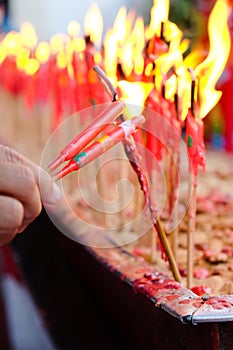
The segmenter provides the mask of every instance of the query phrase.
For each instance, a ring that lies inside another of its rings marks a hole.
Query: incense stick
[[[192,194],[190,206],[188,212],[188,226],[187,243],[188,247],[187,254],[188,252],[187,259],[187,264],[188,268],[187,277],[187,288],[191,288],[193,284],[193,275],[194,255],[194,236],[196,228],[196,196],[197,186],[198,185],[194,184]]]
[[[157,232],[163,249],[169,262],[170,266],[174,279],[178,282],[182,281],[179,271],[170,246],[165,232],[162,225],[159,217],[158,217],[156,212],[151,201],[148,182],[145,174],[140,164],[140,156],[137,151],[133,144],[127,139],[124,143],[125,151],[128,158],[133,169],[136,173],[142,190],[151,215],[151,219],[154,227]]]

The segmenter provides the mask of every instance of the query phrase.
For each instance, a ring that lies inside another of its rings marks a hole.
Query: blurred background
[[[0,3],[0,19],[2,34],[11,30],[18,31],[22,22],[29,22],[34,26],[39,40],[43,40],[47,41],[54,35],[58,33],[67,33],[67,27],[70,21],[74,20],[80,23],[82,35],[84,28],[84,18],[93,1],[89,0],[82,2],[71,0],[64,2],[58,2],[54,0],[47,1],[43,0],[39,1],[33,0],[27,3],[22,0],[2,0]],[[233,149],[232,124],[229,116],[232,112],[233,108],[233,104],[231,96],[232,86],[233,54],[231,49],[231,54],[226,68],[219,81],[217,87],[224,92],[220,102],[206,119],[205,126],[206,139],[214,144],[218,148],[224,148],[232,153]],[[211,0],[204,1],[198,0],[193,1],[189,0],[170,0],[170,6],[169,19],[177,24],[183,31],[185,36],[191,40],[192,46],[196,45],[203,46],[205,49],[208,44],[207,31],[207,19],[215,1]],[[121,6],[126,6],[128,10],[134,10],[136,14],[143,17],[145,24],[148,24],[150,17],[150,11],[153,4],[153,0],[117,0],[109,2],[105,0],[99,0],[95,2],[98,6],[101,12],[103,19],[103,38],[106,33],[108,28],[112,27],[117,14]],[[232,15],[229,22],[232,30]],[[215,118],[210,117],[215,113]]]

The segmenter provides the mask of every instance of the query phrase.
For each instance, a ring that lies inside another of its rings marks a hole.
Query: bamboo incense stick
[[[196,198],[197,186],[198,185],[194,184],[192,194],[191,201],[188,213],[188,226],[187,243],[188,247],[187,254],[187,264],[188,268],[187,275],[187,288],[191,288],[193,284],[193,275],[194,255],[194,236],[196,228]]]
[[[156,212],[151,201],[148,182],[145,174],[140,164],[140,155],[138,154],[136,149],[128,138],[124,143],[125,151],[128,158],[133,169],[136,173],[142,190],[145,196],[145,199],[151,214],[151,219],[154,227],[158,234],[161,243],[167,258],[174,278],[177,282],[181,282],[182,280],[175,260],[165,232],[162,225],[159,217],[158,217]]]
[[[140,163],[141,158],[138,152],[134,141],[131,134],[129,137],[123,141],[125,152],[130,163],[138,178],[140,185],[145,197],[146,202],[149,208],[153,225],[158,234],[161,243],[164,249],[167,259],[168,259],[173,276],[176,281],[181,282],[182,280],[175,260],[167,237],[159,218],[156,213],[155,209],[153,207],[149,191],[149,185],[146,176]],[[104,72],[101,71],[101,77],[108,87],[110,91],[110,93],[114,94],[114,90],[111,86],[111,84],[107,78]],[[122,113],[118,118],[122,121],[125,121]]]
[[[152,263],[155,262],[156,242],[156,235],[154,231],[154,229],[152,229],[150,233],[151,237],[151,261]],[[152,193],[156,193],[156,183],[157,185],[156,176],[156,170],[154,166],[153,167],[151,171],[151,189]],[[154,163],[154,158],[152,162]]]

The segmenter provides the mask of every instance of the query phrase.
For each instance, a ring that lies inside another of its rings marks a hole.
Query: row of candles
[[[119,10],[113,26],[101,41],[103,22],[99,9],[94,5],[87,14],[85,22],[85,35],[81,35],[80,25],[73,21],[68,25],[67,34],[57,34],[48,42],[38,42],[34,28],[28,23],[22,24],[20,32],[9,32],[0,43],[0,79],[1,87],[12,95],[23,99],[25,108],[29,114],[38,105],[52,105],[51,122],[51,132],[59,126],[63,118],[88,106],[109,102],[109,94],[102,88],[98,74],[92,68],[98,64],[105,71],[110,83],[107,89],[112,89],[127,107],[126,117],[131,118],[143,113],[144,108],[157,113],[170,124],[177,135],[181,136],[185,129],[187,149],[190,159],[190,175],[192,179],[192,197],[189,209],[189,244],[188,255],[189,275],[188,286],[192,285],[193,237],[195,229],[195,208],[198,167],[205,168],[205,152],[203,119],[220,100],[221,92],[214,89],[226,65],[230,50],[230,37],[227,21],[232,9],[231,3],[227,0],[217,0],[209,18],[208,30],[209,34],[209,51],[192,50],[189,54],[190,44],[176,24],[169,20],[169,1],[154,0],[149,25],[145,26],[143,20],[132,12],[128,13],[124,7]],[[168,150],[172,150],[172,157],[179,159],[180,145],[175,136],[166,135],[166,128],[156,121],[153,113],[146,113],[144,129],[134,134],[134,139],[145,146],[159,163],[168,157]],[[168,210],[171,214],[177,199],[178,171],[175,167],[173,158],[167,170],[170,174]],[[150,156],[147,162],[147,169],[151,181],[154,166]],[[176,257],[177,241],[176,232],[173,236],[173,252]],[[81,159],[78,154],[73,154],[68,160],[75,156],[76,162],[71,169],[77,169],[77,158]],[[161,128],[161,139],[155,136],[157,128]],[[95,121],[90,121],[89,127],[94,126]],[[119,134],[112,132],[111,137]],[[120,107],[113,103],[115,109]],[[177,272],[173,273],[177,278]]]

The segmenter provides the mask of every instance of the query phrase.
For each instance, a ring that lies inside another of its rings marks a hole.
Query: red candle
[[[137,127],[141,125],[144,121],[144,117],[140,116],[141,117],[136,117],[129,120],[125,121],[106,134],[74,157],[69,163],[56,174],[57,179],[59,179],[73,171],[78,170],[95,159],[108,150],[118,143],[124,140],[137,130]]]
[[[198,119],[193,117],[193,115],[189,112],[186,119],[186,139],[187,147],[190,158],[190,165],[191,165],[194,176],[194,178],[196,178],[198,171],[198,166],[202,166],[203,172],[205,169],[205,155],[204,132],[204,126],[203,122],[200,118]]]
[[[116,101],[116,102],[110,104],[100,115],[96,117],[94,121],[90,124],[78,135],[66,146],[62,150],[59,155],[49,166],[52,171],[55,169],[65,161],[69,160],[77,154],[91,141],[105,128],[119,116],[123,112],[124,108],[124,104],[121,102]]]

